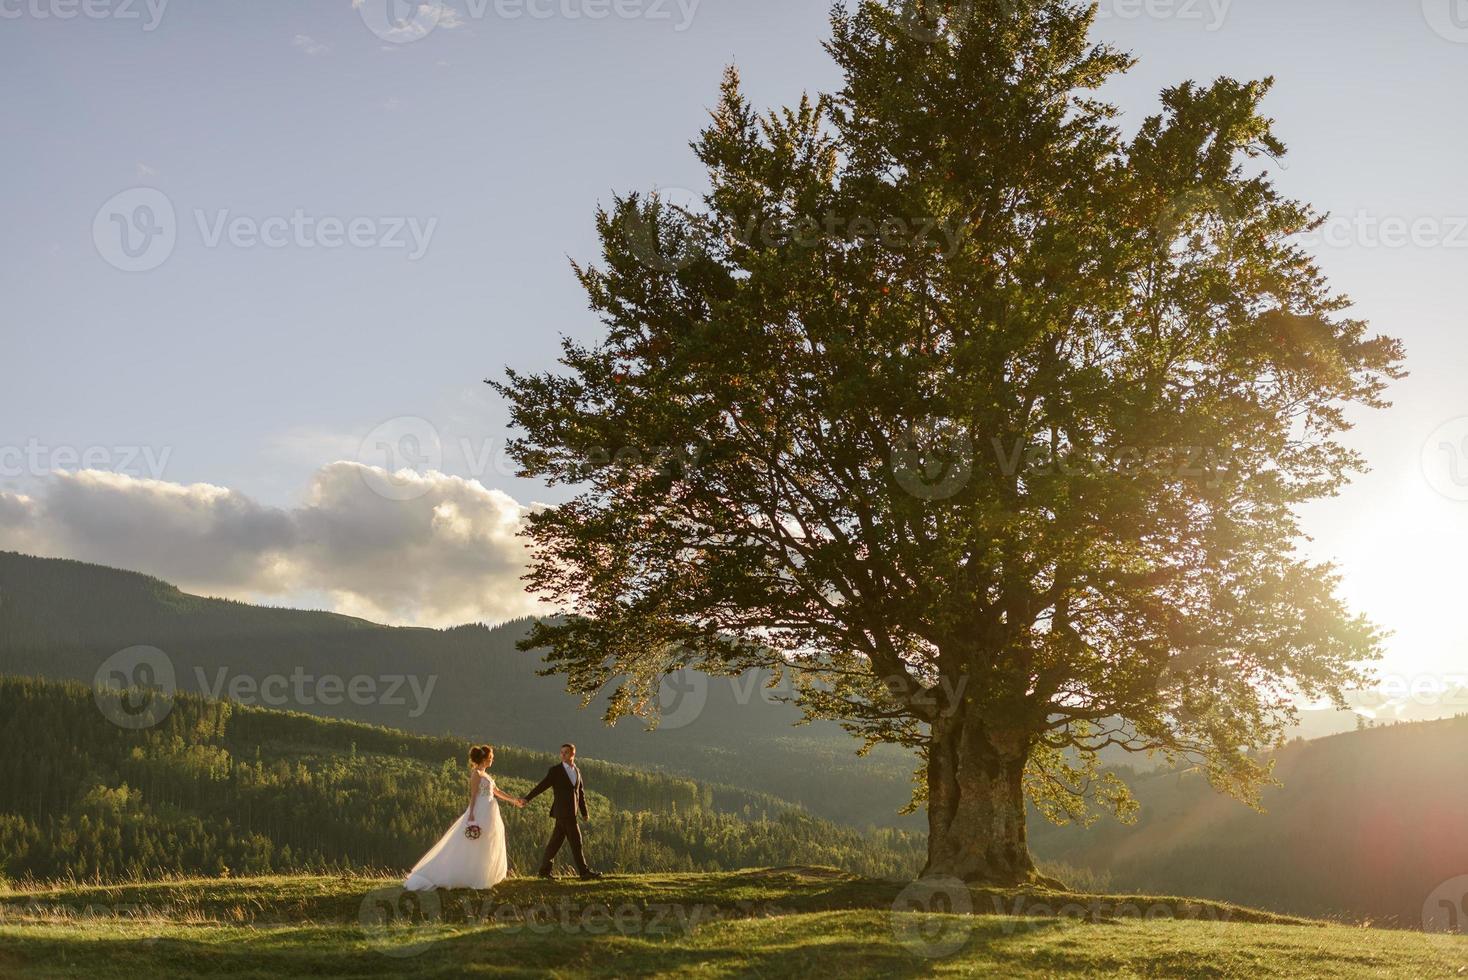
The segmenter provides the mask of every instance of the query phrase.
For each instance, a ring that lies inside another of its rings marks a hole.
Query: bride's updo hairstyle
[[[472,765],[481,765],[489,756],[493,748],[488,744],[480,745],[472,746],[469,752],[469,760]]]

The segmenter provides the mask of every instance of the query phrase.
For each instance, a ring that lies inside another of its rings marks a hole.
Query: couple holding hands
[[[468,807],[442,837],[415,865],[403,884],[408,891],[426,891],[438,888],[490,888],[509,874],[504,826],[499,809],[500,800],[520,808],[548,789],[554,794],[550,814],[556,823],[538,872],[541,878],[552,878],[553,863],[562,845],[569,842],[573,863],[579,876],[585,880],[603,877],[590,869],[585,860],[579,820],[588,818],[583,776],[576,765],[576,745],[566,742],[560,749],[560,763],[551,767],[544,779],[522,799],[500,791],[488,771],[495,755],[490,744],[471,747]]]

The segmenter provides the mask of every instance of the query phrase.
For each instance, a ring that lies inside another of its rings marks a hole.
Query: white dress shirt
[[[576,768],[571,764],[567,763],[563,763],[563,767],[571,781],[573,787],[577,785],[578,781],[578,774]]]

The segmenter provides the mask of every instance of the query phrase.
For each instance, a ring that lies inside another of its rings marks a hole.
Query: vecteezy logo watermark
[[[121,728],[135,730],[149,728],[163,721],[172,710],[177,690],[173,661],[162,651],[152,646],[133,646],[120,651],[107,658],[95,672],[93,686],[94,701],[104,717]]]
[[[169,0],[0,0],[0,19],[70,20],[80,17],[92,20],[142,21],[142,31],[151,32],[159,26]]]
[[[428,949],[443,921],[442,902],[436,890],[410,892],[399,886],[386,886],[369,891],[359,907],[359,922],[369,944],[385,955],[401,958],[417,955]]]
[[[974,449],[970,435],[962,425],[950,420],[939,419],[910,424],[893,438],[890,460],[893,476],[900,487],[914,497],[925,500],[943,500],[956,496],[968,483],[973,471]]]
[[[1423,906],[1422,915],[1422,928],[1427,932],[1468,933],[1468,875],[1460,875],[1442,883],[1429,895]]]
[[[229,208],[194,208],[191,212],[201,245],[211,250],[225,246],[240,249],[340,249],[404,251],[408,261],[418,261],[427,253],[439,219],[397,215],[355,216],[313,215],[298,207],[288,214],[260,216],[235,214]],[[174,205],[166,195],[154,188],[132,188],[109,199],[98,211],[93,222],[93,241],[101,257],[114,267],[127,272],[146,272],[161,266],[173,253],[180,233]]]
[[[709,676],[693,668],[682,668],[660,678],[658,698],[658,725],[659,729],[674,730],[688,726],[700,717],[707,701]]]
[[[960,950],[969,940],[973,927],[971,916],[973,910],[972,895],[965,883],[955,878],[943,876],[921,878],[905,886],[894,901],[890,918],[892,933],[895,940],[917,956],[933,959],[949,956]]]
[[[227,665],[216,669],[211,680],[204,668],[195,667],[195,676],[198,689],[214,700],[228,699],[244,705],[262,705],[278,708],[313,707],[319,705],[334,707],[346,702],[359,706],[408,707],[407,717],[417,719],[426,712],[439,675],[418,676],[397,674],[344,676],[335,674],[309,674],[299,665],[288,675],[277,673],[261,676],[243,673],[232,673]],[[408,695],[413,698],[409,706]]]
[[[1214,714],[1218,709],[1219,699],[1211,678],[1227,666],[1227,651],[1215,646],[1199,645],[1176,650],[1157,676],[1156,690],[1170,702],[1173,713],[1184,722],[1194,723]]]
[[[691,263],[697,255],[703,233],[700,224],[705,214],[703,195],[685,188],[669,187],[656,190],[646,202],[638,201],[622,219],[622,230],[631,253],[645,265],[654,270],[669,273],[679,271]]]
[[[442,23],[447,27],[458,26],[456,12],[440,0],[425,2],[418,0],[353,0],[353,5],[358,11],[364,23],[372,33],[382,40],[394,44],[408,43],[425,37]]]
[[[1457,43],[1468,44],[1468,0],[1422,0],[1423,15],[1430,28],[1444,39]]]
[[[559,19],[600,21],[610,18],[622,20],[676,21],[673,30],[680,33],[688,30],[702,0],[464,0],[462,11],[442,0],[353,0],[353,5],[372,34],[389,43],[400,44],[420,40],[437,29],[451,30],[463,27],[467,19],[477,21],[489,18],[506,21]]]
[[[431,422],[417,416],[400,416],[383,422],[366,435],[358,447],[358,461],[364,465],[360,472],[370,490],[389,500],[404,501],[416,499],[430,491],[431,483],[423,478],[428,473],[441,470],[443,463],[443,446],[438,430]]]
[[[899,27],[912,38],[927,43],[936,43],[944,34],[945,30],[958,30],[975,16],[975,4],[981,0],[959,0],[953,3],[942,0],[903,0],[897,10]],[[1012,9],[1012,4],[997,4],[993,5],[996,12],[1009,13]]]
[[[162,478],[172,451],[171,447],[156,448],[151,446],[49,446],[32,437],[22,446],[0,446],[0,477],[47,476],[59,471],[100,470],[158,479]]]
[[[177,224],[174,208],[169,198],[154,188],[139,187],[123,191],[106,201],[95,215],[93,225],[93,241],[101,257],[116,268],[126,272],[144,272],[157,268],[171,256],[177,241]]]
[[[1446,498],[1457,501],[1468,501],[1468,416],[1459,416],[1442,424],[1429,435],[1421,448],[1421,464],[1423,476],[1431,488]]]

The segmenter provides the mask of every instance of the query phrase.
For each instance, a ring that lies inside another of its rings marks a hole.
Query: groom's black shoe
[[[546,880],[555,880],[555,875],[551,872],[538,872],[536,877]]]
[[[603,873],[596,871],[589,870],[579,875],[581,880],[596,880],[601,879],[604,877]]]

